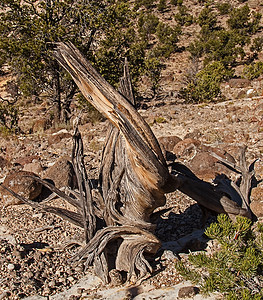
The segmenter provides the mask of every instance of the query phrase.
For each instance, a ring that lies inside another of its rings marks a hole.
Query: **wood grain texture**
[[[54,193],[72,205],[76,211],[71,211],[39,203],[35,203],[18,195],[6,187],[12,194],[23,202],[41,210],[55,214],[75,224],[84,229],[86,244],[72,259],[73,264],[84,259],[87,267],[93,263],[95,272],[106,284],[116,276],[120,282],[134,278],[138,280],[143,278],[153,271],[145,255],[155,255],[161,244],[154,234],[155,226],[151,221],[158,216],[154,209],[164,206],[166,199],[165,195],[178,189],[198,202],[200,206],[217,213],[226,213],[231,216],[240,215],[251,217],[251,212],[249,206],[249,198],[251,187],[251,182],[254,175],[253,164],[247,166],[244,149],[241,153],[239,167],[217,157],[222,163],[242,176],[239,184],[224,177],[218,178],[213,184],[205,182],[196,177],[188,168],[175,161],[170,165],[172,169],[170,173],[158,142],[151,129],[134,107],[135,103],[127,61],[124,64],[124,73],[120,81],[119,91],[115,90],[92,66],[72,44],[58,43],[54,55],[61,65],[69,72],[81,91],[88,101],[111,121],[107,134],[101,160],[99,184],[94,195],[84,164],[82,138],[76,125],[73,138],[72,162],[77,178],[79,191],[66,194],[42,179],[34,177],[41,183],[47,187]],[[123,273],[127,274],[122,278]]]

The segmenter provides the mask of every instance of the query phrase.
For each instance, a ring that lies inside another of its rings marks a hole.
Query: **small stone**
[[[9,291],[3,291],[0,295],[0,300],[5,299],[10,299],[9,296],[10,298],[11,294]]]
[[[78,266],[75,268],[75,272],[79,273],[82,272],[83,272],[83,266]]]
[[[46,286],[43,290],[43,296],[49,296],[51,292],[52,291],[48,288]]]
[[[23,246],[19,244],[18,244],[16,248],[17,248],[18,251],[23,252],[25,250]]]
[[[85,290],[84,288],[78,288],[77,291],[77,292],[80,296]]]
[[[13,264],[8,264],[7,268],[9,271],[13,271],[15,269],[15,265]]]
[[[183,287],[179,289],[178,293],[178,297],[181,298],[187,298],[192,297],[197,294],[199,293],[199,288],[192,286],[185,286],[187,287]]]
[[[178,258],[174,255],[173,251],[169,250],[165,250],[163,253],[161,258],[163,259],[170,260],[175,260]]]
[[[72,137],[70,133],[67,130],[63,129],[58,132],[52,134],[48,139],[48,145],[51,146],[51,145],[59,143],[60,141],[66,138],[70,138]]]
[[[71,276],[70,275],[67,279],[69,280],[67,281],[73,282],[75,279]]]
[[[112,269],[111,271],[110,269],[109,276],[111,280],[111,284],[114,286],[117,286],[122,284],[123,283],[123,279],[121,274],[120,271],[119,271],[116,269]]]

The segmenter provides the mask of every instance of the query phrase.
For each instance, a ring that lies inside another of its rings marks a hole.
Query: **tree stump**
[[[234,166],[218,157],[220,161],[242,176],[241,184],[236,184],[225,178],[220,178],[213,184],[208,183],[200,180],[186,167],[176,162],[172,163],[172,172],[170,173],[158,142],[150,128],[134,107],[134,100],[127,62],[124,66],[124,75],[121,79],[119,91],[115,90],[110,84],[97,73],[91,65],[72,44],[58,43],[55,52],[55,56],[58,61],[71,75],[86,99],[111,121],[108,131],[102,157],[99,180],[96,196],[92,192],[93,187],[90,182],[85,169],[83,155],[83,143],[76,123],[75,128],[72,161],[77,178],[79,191],[66,194],[42,179],[34,177],[53,192],[73,205],[78,210],[75,212],[30,201],[9,190],[14,195],[25,203],[45,211],[56,214],[84,229],[86,245],[72,258],[73,264],[85,259],[85,266],[94,265],[95,273],[106,283],[110,282],[116,274],[124,281],[131,280],[140,280],[153,271],[146,257],[155,255],[161,245],[160,241],[154,235],[155,225],[150,221],[155,209],[165,205],[166,199],[165,195],[178,189],[198,202],[201,206],[219,213],[226,213],[230,215],[240,215],[251,217],[248,200],[251,183],[251,179],[254,175],[252,168],[253,164],[247,168],[243,151],[241,157],[241,167]]]

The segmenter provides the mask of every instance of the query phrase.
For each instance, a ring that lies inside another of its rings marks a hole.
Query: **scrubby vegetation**
[[[230,5],[225,3],[216,5],[220,14],[228,14],[227,24],[227,28],[222,27],[218,21],[218,15],[212,6],[206,5],[200,13],[198,19],[198,23],[201,28],[200,33],[194,42],[190,44],[189,49],[192,57],[198,58],[203,61],[203,67],[201,71],[196,73],[196,76],[181,92],[182,97],[188,101],[195,102],[212,101],[220,98],[220,83],[235,75],[235,67],[240,64],[246,64],[246,60],[252,60],[256,57],[255,53],[251,55],[245,51],[246,47],[251,43],[251,36],[259,31],[260,27],[261,14],[250,11],[248,4],[238,8],[232,8],[230,11]],[[255,38],[252,49],[256,52],[261,51],[259,38]],[[253,72],[250,67],[250,73]],[[213,66],[220,66],[220,68]],[[254,79],[253,76],[249,78]]]
[[[260,62],[253,63],[249,65],[244,68],[244,76],[249,79],[252,80],[259,77],[262,73],[263,75],[263,62],[259,61]]]
[[[257,61],[258,53],[262,51],[263,39],[257,34],[261,29],[261,14],[250,9],[246,1],[240,1],[237,8],[226,2],[198,1],[198,5],[202,8],[198,15],[194,15],[188,2],[181,0],[158,0],[154,1],[142,0],[130,1],[116,0],[92,1],[76,0],[72,1],[46,0],[37,1],[31,0],[25,2],[16,0],[3,0],[0,4],[0,68],[3,75],[3,67],[7,65],[16,79],[21,97],[48,97],[54,107],[54,120],[67,121],[70,103],[78,91],[74,83],[55,61],[52,55],[53,43],[60,41],[66,42],[71,40],[95,66],[102,75],[112,84],[116,86],[121,75],[124,57],[128,58],[132,80],[135,86],[140,85],[142,76],[148,78],[153,97],[157,95],[161,76],[166,63],[173,54],[179,51],[191,55],[190,61],[194,59],[199,61],[199,68],[192,79],[187,81],[180,94],[187,102],[209,102],[221,99],[220,83],[235,75],[235,68],[239,65],[244,65],[244,77],[251,79],[257,78],[261,73],[261,64]],[[200,27],[200,31],[194,41],[190,43],[188,48],[178,46],[179,42],[189,38],[185,34],[185,28],[191,26]],[[167,19],[164,14],[172,12],[171,16]],[[222,16],[227,22],[221,22]]]
[[[218,250],[210,254],[203,252],[196,254],[190,254],[188,258],[190,266],[188,268],[185,263],[178,261],[176,267],[183,277],[191,280],[196,283],[200,284],[202,292],[206,294],[217,291],[223,293],[226,299],[262,299],[263,293],[258,280],[263,278],[263,226],[259,222],[257,228],[253,228],[251,220],[237,215],[235,223],[232,221],[224,214],[218,216],[218,223],[213,223],[206,229],[205,233],[209,238],[214,240],[218,245]]]

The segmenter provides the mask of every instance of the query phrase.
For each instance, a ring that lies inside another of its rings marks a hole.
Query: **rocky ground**
[[[84,270],[82,265],[73,266],[68,260],[79,248],[83,241],[82,230],[50,214],[41,212],[26,205],[14,205],[18,202],[2,191],[0,205],[0,299],[20,299],[35,295],[37,299],[95,299],[173,299],[198,293],[198,289],[190,288],[176,291],[175,287],[184,287],[191,284],[185,283],[174,268],[174,261],[187,255],[188,252],[212,247],[211,243],[207,243],[202,234],[202,213],[195,202],[179,192],[168,195],[166,207],[170,209],[163,214],[157,223],[156,233],[163,243],[163,247],[151,261],[154,271],[153,276],[144,281],[140,286],[105,286],[93,276],[92,269]],[[167,160],[176,159],[185,164],[202,179],[209,181],[222,172],[232,175],[212,158],[209,151],[213,151],[228,159],[238,161],[240,147],[247,144],[247,158],[248,162],[258,159],[255,164],[256,178],[258,182],[263,179],[263,163],[262,159],[263,147],[263,97],[258,97],[227,101],[215,104],[186,105],[175,99],[166,99],[144,104],[139,111],[145,118],[160,141],[162,147],[169,151]],[[33,182],[23,182],[23,172],[32,172],[53,181],[59,189],[68,186],[74,188],[75,180],[69,160],[72,144],[71,140],[72,132],[71,128],[47,129],[40,112],[37,121],[30,118],[32,111],[28,110],[24,114],[22,126],[33,129],[18,136],[5,136],[0,139],[0,152],[1,181],[35,201],[46,201],[49,192]],[[86,166],[90,178],[96,177],[107,126],[107,120],[94,124],[89,123],[79,126],[84,140]],[[263,216],[263,185],[259,183],[251,193],[251,208],[260,221]],[[53,206],[70,207],[60,199],[48,200]],[[215,217],[210,217],[206,224],[213,221]],[[64,291],[70,291],[65,294],[58,294]],[[22,184],[25,189],[19,190]],[[220,296],[215,294],[212,299]],[[42,115],[46,114],[43,108]],[[76,285],[79,281],[83,284]],[[85,281],[90,283],[85,285]]]

